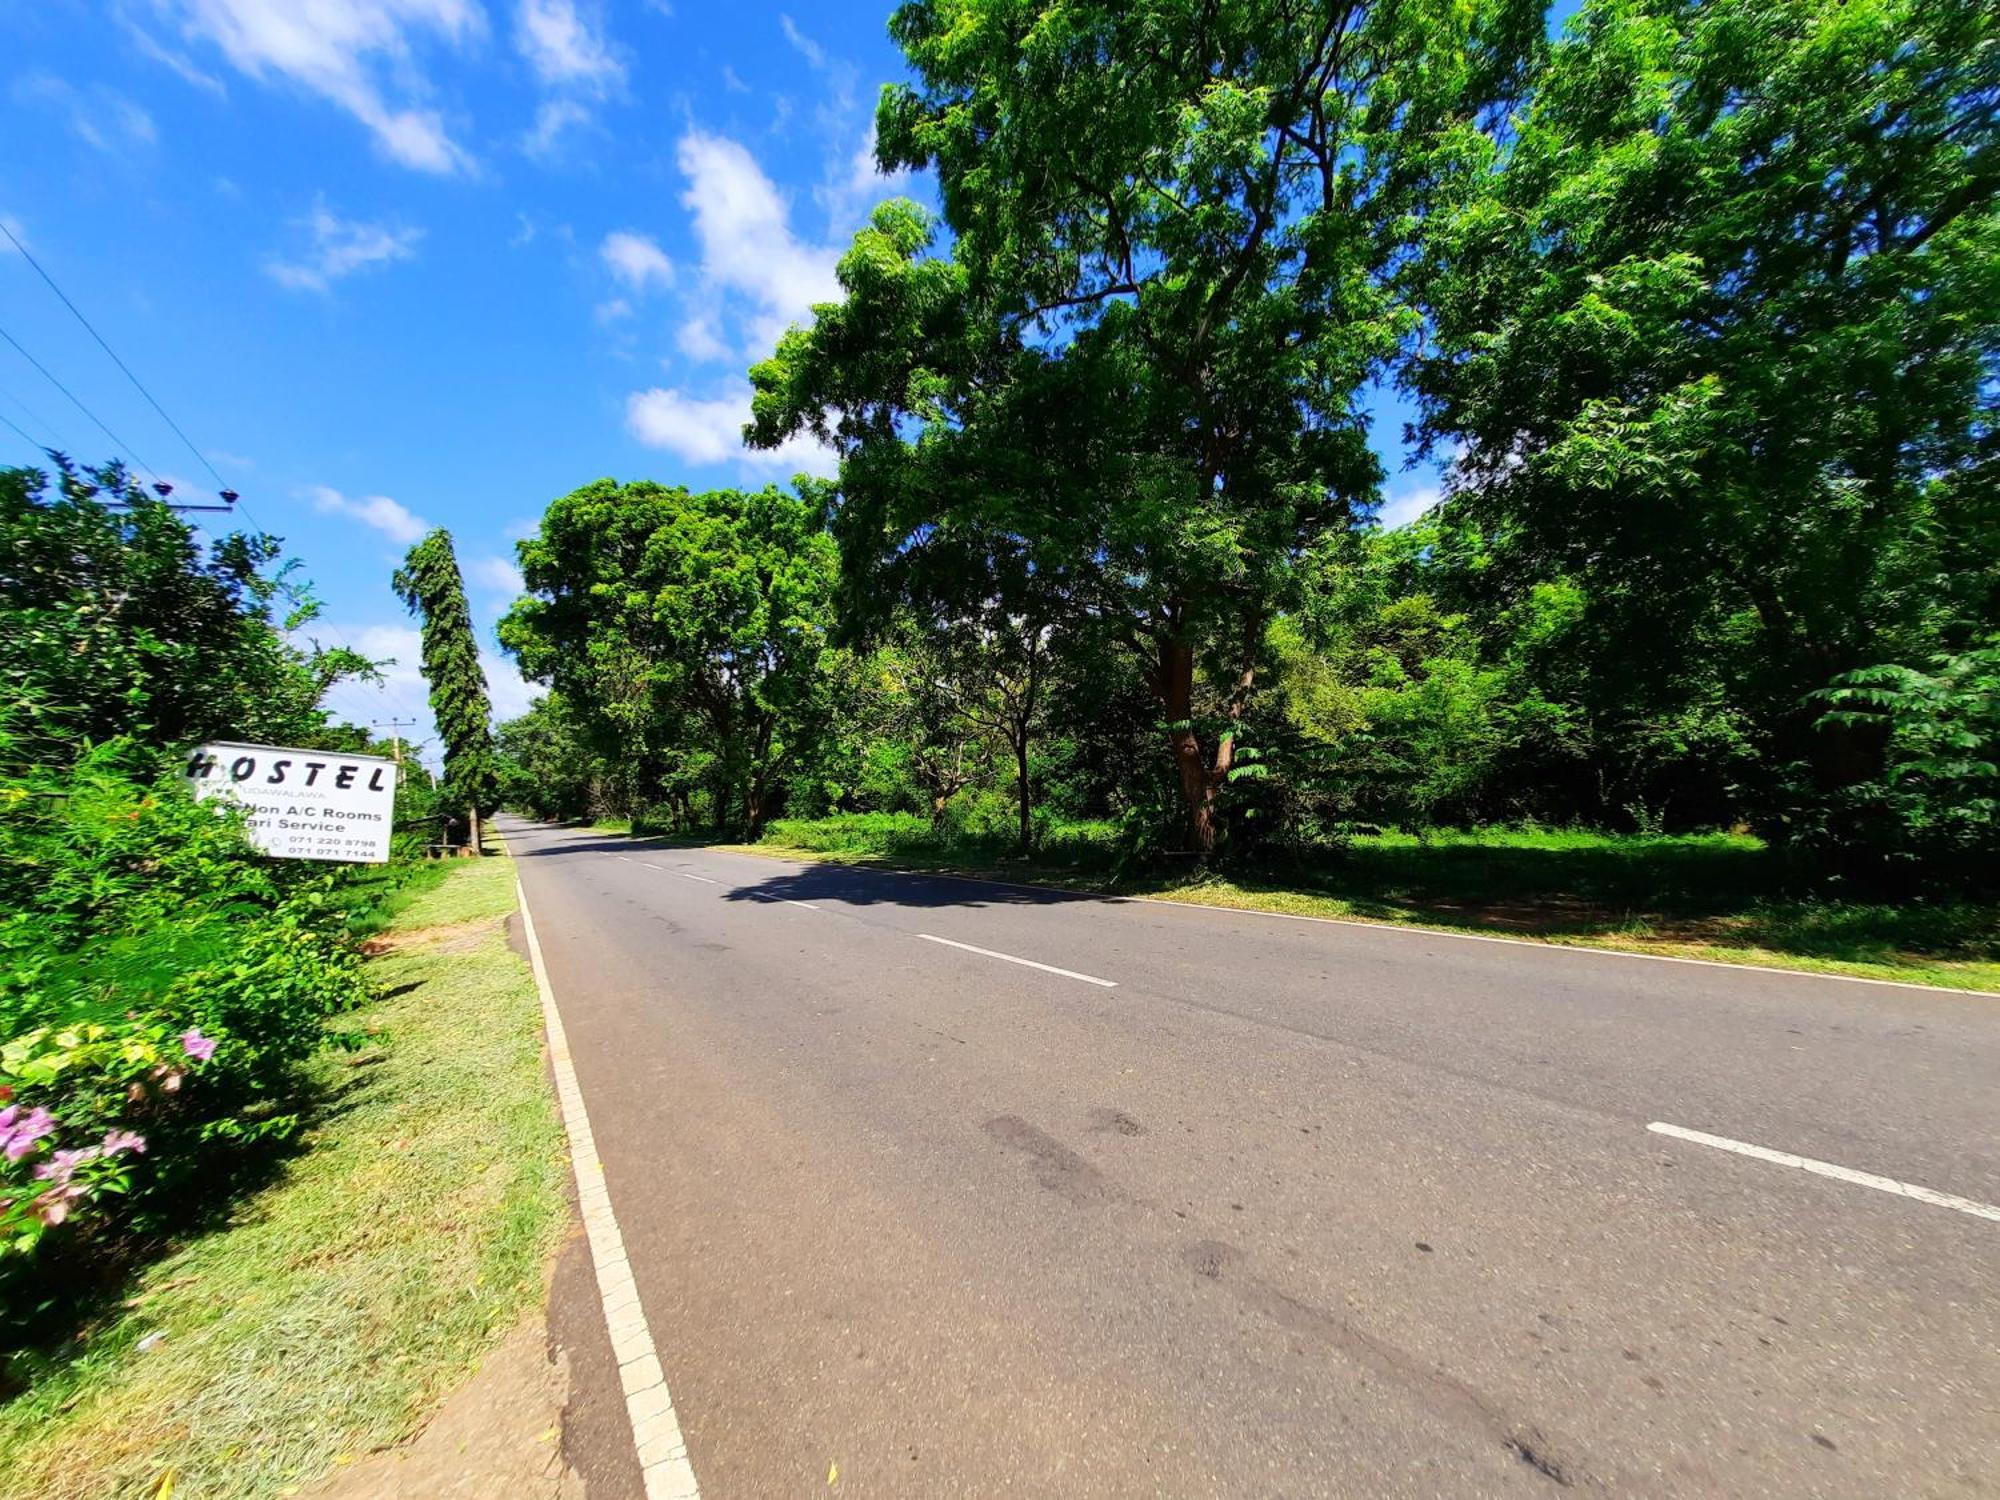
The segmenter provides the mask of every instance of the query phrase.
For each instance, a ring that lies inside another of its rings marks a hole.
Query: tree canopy
[[[811,745],[824,717],[828,694],[819,667],[827,630],[835,551],[812,504],[776,490],[693,493],[649,483],[601,480],[554,502],[519,554],[529,591],[501,623],[500,637],[530,679],[553,686],[576,711],[585,736],[627,768],[633,801],[667,803],[685,814],[700,796],[716,821],[755,828],[764,821],[785,777]]]
[[[1025,846],[1044,811],[1119,818],[1157,848],[1337,843],[1346,827],[1529,818],[1627,828],[1754,826],[1824,875],[1958,870],[2000,836],[1983,769],[2000,760],[1983,698],[2000,604],[2000,175],[2000,17],[1968,0],[1589,0],[1551,37],[1543,7],[1506,0],[1305,6],[1273,0],[910,0],[890,20],[910,75],[882,92],[878,164],[932,174],[939,208],[880,206],[837,265],[839,293],[755,366],[748,442],[771,450],[807,434],[837,455],[835,478],[803,482],[780,534],[819,540],[814,656],[786,651],[770,736],[794,751],[758,785],[755,822],[773,805],[986,817],[1000,795]],[[632,484],[582,491],[552,509],[517,617],[519,648],[647,798],[706,778],[747,809],[744,741],[704,695],[734,607],[693,624],[672,558],[708,498]],[[1439,469],[1443,501],[1414,525],[1380,528],[1382,464],[1370,423],[1391,386],[1414,400],[1416,452]]]

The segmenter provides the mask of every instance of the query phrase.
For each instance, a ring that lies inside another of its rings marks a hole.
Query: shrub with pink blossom
[[[300,1118],[299,1067],[329,1040],[328,1019],[368,996],[331,874],[280,865],[252,851],[235,822],[190,799],[155,753],[121,742],[82,755],[69,768],[7,771],[0,753],[0,1087],[0,1305],[16,1301],[11,1284],[37,1273],[58,1237],[74,1250],[119,1243],[169,1227],[244,1146],[292,1133]]]

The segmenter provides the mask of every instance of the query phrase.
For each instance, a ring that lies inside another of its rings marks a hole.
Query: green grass
[[[1786,897],[1776,856],[1754,837],[1724,833],[1671,836],[1504,829],[1359,835],[1343,850],[1271,859],[1215,874],[1164,867],[1120,869],[1111,824],[1057,824],[1031,861],[1009,854],[1006,839],[938,831],[911,815],[872,814],[773,823],[756,849],[827,859],[872,862],[913,869],[954,869],[1050,884],[1257,910],[1499,933],[1535,940],[1836,973],[2000,992],[2000,908],[1970,901],[1913,901],[1893,904]]]
[[[526,966],[507,947],[501,922],[516,903],[511,860],[448,862],[395,913],[372,969],[385,997],[362,1017],[375,1042],[360,1055],[326,1054],[315,1067],[321,1101],[308,1139],[273,1183],[241,1203],[227,1226],[192,1239],[142,1273],[122,1309],[81,1336],[44,1378],[0,1409],[0,1494],[60,1500],[154,1494],[171,1474],[176,1498],[292,1494],[342,1462],[404,1437],[543,1293],[545,1269],[564,1224],[562,1137],[544,1079],[538,997]]]
[[[342,879],[338,892],[348,911],[348,929],[353,936],[365,938],[386,930],[395,918],[421,896],[442,883],[452,867],[441,859],[417,862],[359,867]]]

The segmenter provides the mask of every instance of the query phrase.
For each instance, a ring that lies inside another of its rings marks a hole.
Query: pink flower
[[[101,1147],[85,1147],[79,1149],[59,1150],[53,1153],[50,1159],[35,1168],[34,1175],[37,1179],[51,1181],[57,1190],[67,1190],[77,1167],[104,1155]]]
[[[197,1027],[184,1033],[180,1039],[185,1053],[196,1061],[205,1062],[211,1058],[217,1046],[217,1040],[205,1037]]]
[[[52,1226],[61,1224],[67,1217],[72,1203],[86,1195],[88,1190],[85,1184],[67,1184],[53,1188],[36,1199],[34,1205],[45,1224]]]
[[[148,1147],[145,1138],[134,1132],[122,1130],[113,1130],[104,1137],[102,1147],[104,1154],[110,1156],[129,1151],[144,1155]]]
[[[34,1150],[37,1142],[54,1130],[56,1122],[46,1109],[36,1108],[23,1116],[18,1105],[10,1105],[0,1111],[0,1148],[10,1161],[18,1161]]]

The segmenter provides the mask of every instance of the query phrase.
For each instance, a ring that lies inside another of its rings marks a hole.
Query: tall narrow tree
[[[462,578],[449,532],[438,527],[414,545],[393,577],[393,587],[408,609],[421,620],[422,670],[429,687],[429,702],[443,745],[442,805],[467,809],[472,851],[481,852],[481,815],[493,805],[496,784],[488,692]]]

